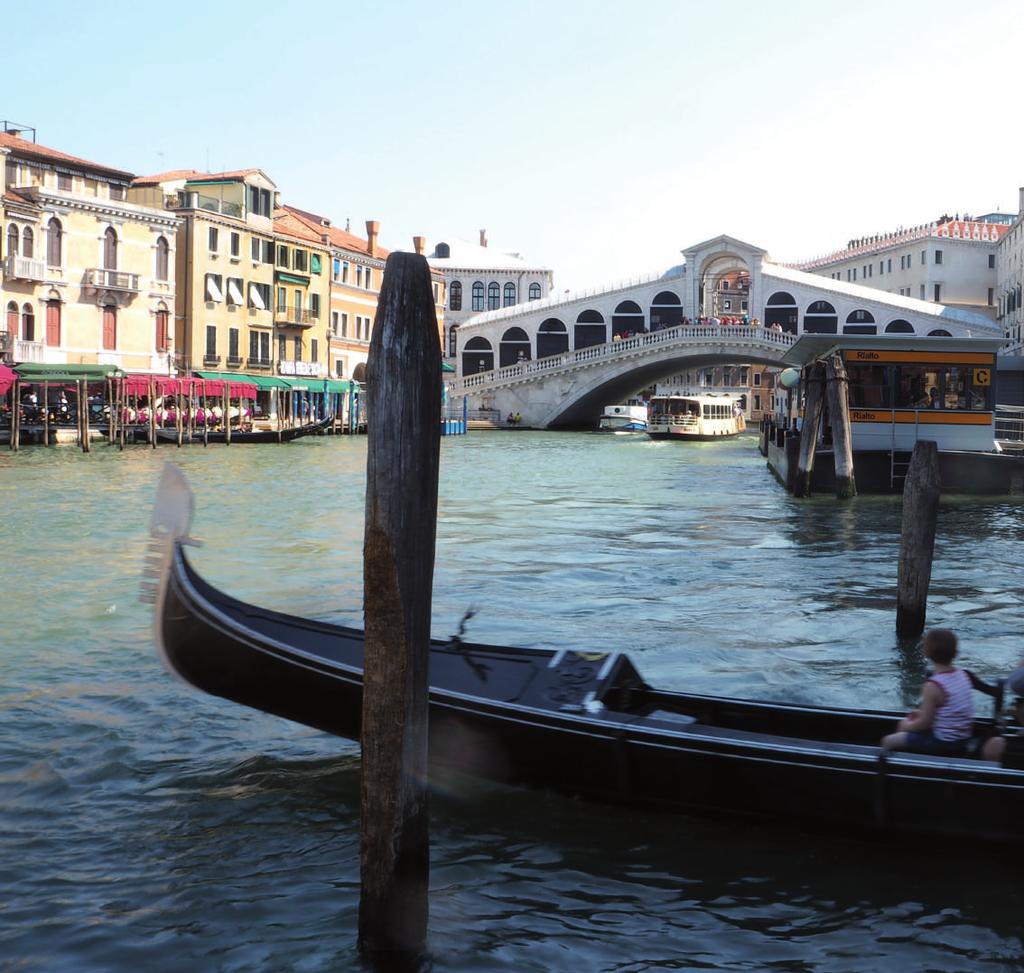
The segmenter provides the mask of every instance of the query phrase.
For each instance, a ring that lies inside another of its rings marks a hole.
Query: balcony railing
[[[242,357],[235,355],[227,355],[226,364],[228,367],[235,368],[241,367],[243,361]]]
[[[237,203],[210,196],[197,192],[183,192],[179,193],[176,199],[170,198],[171,208],[180,209],[198,209],[239,218],[243,215],[242,206]]]
[[[129,293],[138,293],[140,289],[139,284],[139,274],[107,269],[94,268],[86,270],[86,285],[93,288],[119,291]]]
[[[247,359],[247,368],[254,369],[269,370],[272,366],[272,361],[268,358],[253,358],[251,357]]]
[[[40,282],[46,280],[46,265],[45,261],[10,254],[4,262],[4,268],[5,276],[12,279]]]
[[[0,331],[0,361],[8,365],[13,363],[14,336],[10,332],[4,331]]]
[[[206,367],[211,367],[218,366],[221,361],[221,357],[218,355],[204,354],[203,359],[203,365]]]
[[[278,308],[275,313],[275,320],[281,324],[304,327],[310,327],[317,323],[318,317],[314,316],[310,309],[292,306],[293,307]]]
[[[42,363],[44,360],[44,344],[40,341],[27,341],[19,338],[15,339],[14,356],[14,361],[19,363],[23,362]]]

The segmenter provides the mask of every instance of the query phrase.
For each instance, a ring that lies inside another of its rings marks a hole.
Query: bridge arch
[[[928,336],[952,337],[951,332],[945,329],[934,329],[928,332]]]
[[[577,317],[574,329],[574,337],[573,346],[576,350],[606,343],[608,339],[606,322],[603,315],[595,309],[584,309]]]
[[[804,315],[803,332],[809,334],[836,334],[838,327],[838,318],[835,308],[830,302],[823,300],[818,300],[811,303]]]
[[[683,315],[681,298],[672,291],[660,291],[653,299],[650,308],[650,330],[654,331],[678,326],[682,321]]]
[[[903,319],[895,319],[887,324],[885,328],[885,333],[890,334],[914,334],[916,329],[907,321]]]
[[[462,365],[463,376],[493,370],[494,366],[494,354],[490,341],[480,336],[476,336],[468,340],[463,348]]]
[[[769,297],[765,307],[765,313],[764,326],[770,328],[777,323],[785,333],[797,334],[798,326],[799,308],[792,294],[785,291],[776,291]]]
[[[519,327],[511,327],[504,332],[499,343],[499,367],[515,364],[519,361],[531,359],[532,345],[531,341],[525,330]]]
[[[869,311],[862,309],[856,309],[848,314],[843,329],[843,334],[867,334],[872,335],[877,334],[877,328],[874,317]]]
[[[728,248],[709,255],[701,264],[698,275],[698,316],[704,317],[739,316],[749,311],[750,289],[750,267],[746,258]]]
[[[537,358],[543,358],[562,353],[568,350],[568,333],[565,325],[559,318],[546,318],[539,327],[537,334]]]
[[[636,333],[645,327],[646,316],[639,304],[632,300],[623,300],[616,306],[612,319],[612,335],[621,335],[627,332]]]

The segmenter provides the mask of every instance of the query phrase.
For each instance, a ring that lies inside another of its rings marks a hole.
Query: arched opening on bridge
[[[744,259],[735,253],[719,253],[707,259],[701,268],[699,280],[699,317],[718,318],[740,319],[749,312],[751,283],[749,267]]]
[[[614,312],[612,320],[612,334],[621,336],[625,334],[633,335],[645,328],[645,316],[643,311],[637,303],[631,300],[627,300],[619,303]]]
[[[574,327],[574,348],[578,350],[584,348],[606,343],[608,339],[607,328],[603,315],[595,309],[586,309],[579,314]]]
[[[915,334],[914,327],[907,321],[903,319],[897,319],[890,322],[885,329],[885,333],[890,334],[896,333],[903,334]]]
[[[947,330],[943,329],[936,329],[928,332],[928,336],[952,337],[951,333]]]
[[[877,334],[877,328],[873,315],[869,312],[861,308],[850,313],[847,317],[843,330],[843,334],[868,334],[872,335]]]
[[[494,357],[491,343],[485,338],[478,336],[470,339],[463,348],[462,363],[462,372],[463,376],[494,370]]]
[[[820,300],[811,303],[805,313],[803,329],[804,333],[815,334],[836,334],[838,329],[838,318],[834,307],[827,301]]]
[[[525,330],[519,327],[513,327],[506,330],[502,336],[499,345],[499,367],[515,364],[520,361],[531,359],[531,352],[532,348],[530,340]]]
[[[541,323],[537,335],[537,358],[543,358],[562,353],[568,350],[568,334],[565,324],[557,318],[549,318]]]
[[[791,293],[779,291],[772,294],[766,304],[764,326],[769,329],[777,323],[783,331],[795,335],[798,330],[798,307]]]
[[[650,306],[650,331],[655,331],[678,326],[682,321],[682,305],[679,296],[670,291],[662,291],[655,296]]]

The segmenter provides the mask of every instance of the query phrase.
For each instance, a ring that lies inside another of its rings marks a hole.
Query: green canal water
[[[195,564],[214,583],[243,598],[293,613],[360,624],[365,439],[322,438],[280,446],[188,448],[0,451],[3,558],[0,574],[0,971],[323,971],[353,969],[358,890],[358,751],[352,744],[199,694],[166,675],[153,649],[148,609],[136,598],[149,512],[162,462],[170,458],[184,467],[197,497]],[[502,432],[443,440],[434,617],[435,635],[449,635],[468,606],[476,607],[470,638],[511,644],[628,650],[647,680],[670,688],[852,706],[904,706],[916,696],[924,667],[893,635],[900,506],[893,498],[794,501],[769,476],[753,439],[687,446],[623,436]],[[431,945],[435,971],[617,970],[1010,971],[1024,965],[1016,860],[959,843],[926,846],[807,835],[775,826],[623,811],[528,791],[475,788],[433,795]],[[1024,505],[1014,500],[954,499],[942,503],[929,620],[958,630],[966,663],[985,676],[1005,673],[1022,656]]]

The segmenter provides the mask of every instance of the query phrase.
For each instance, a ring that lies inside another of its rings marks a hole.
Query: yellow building
[[[131,173],[87,161],[41,145],[9,128],[0,134],[0,180],[4,189],[0,204],[2,280],[0,287],[0,354],[7,363],[34,363],[51,367],[72,364],[115,366],[131,372],[168,373],[174,332],[176,235],[180,222],[176,214],[128,201]]]
[[[275,233],[273,215],[277,194],[276,185],[258,168],[230,172],[204,173],[193,170],[178,170],[134,179],[129,197],[142,204],[172,212],[181,220],[178,232],[177,313],[181,328],[173,362],[180,373],[210,371],[268,376],[273,370]]]

